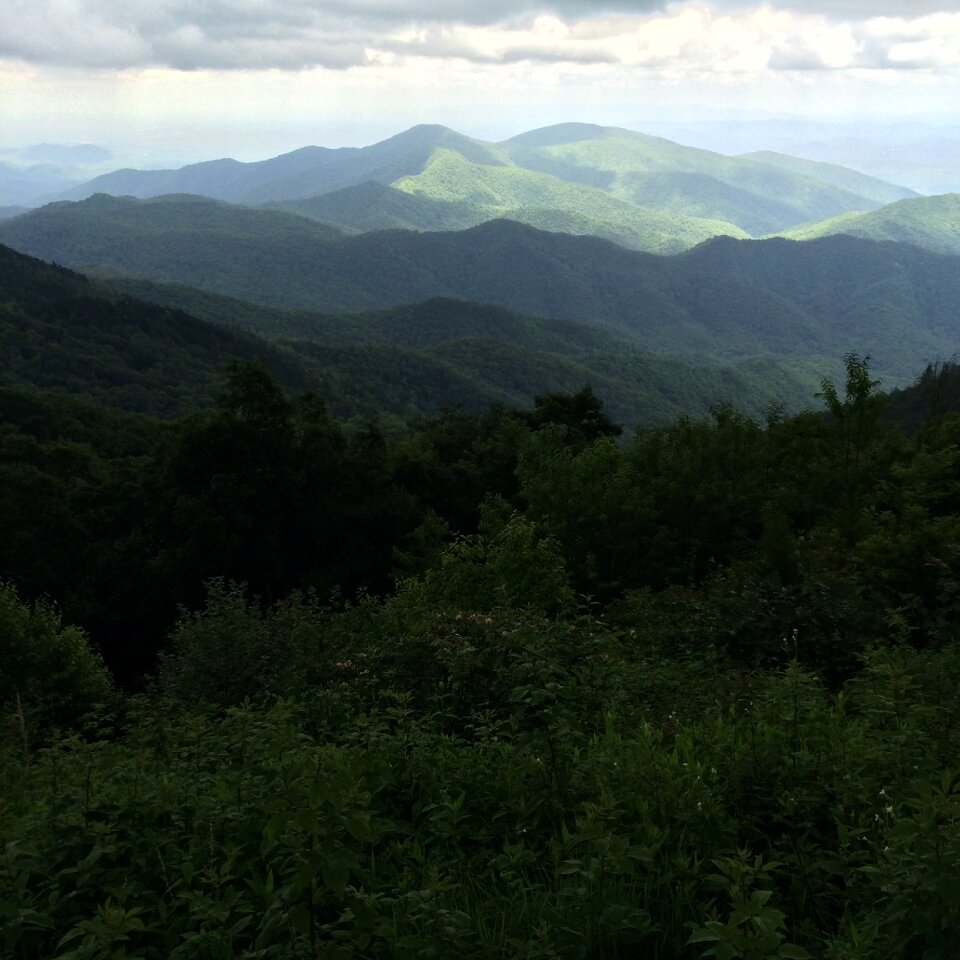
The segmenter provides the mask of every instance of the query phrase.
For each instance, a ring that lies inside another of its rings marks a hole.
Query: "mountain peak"
[[[455,140],[470,140],[467,137],[448,127],[438,124],[419,124],[380,142],[377,146],[390,144],[398,146],[413,147],[424,145],[434,145],[444,141]]]
[[[610,134],[611,128],[589,123],[575,122],[565,122],[525,132],[503,142],[508,144],[529,147],[543,147],[603,138]]]

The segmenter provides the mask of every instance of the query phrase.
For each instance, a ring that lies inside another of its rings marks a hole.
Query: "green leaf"
[[[706,926],[699,929],[693,932],[687,942],[687,944],[706,942],[716,942],[724,939],[723,925],[716,921],[709,921]]]
[[[794,944],[787,943],[780,946],[778,955],[785,960],[811,960],[811,955],[802,948]]]
[[[368,843],[372,841],[372,832],[370,828],[369,818],[355,815],[348,815],[344,817],[344,824],[345,828],[352,838],[363,843]]]
[[[349,879],[349,867],[343,860],[326,860],[321,867],[321,875],[326,886],[334,890],[338,895],[342,895],[343,892]]]

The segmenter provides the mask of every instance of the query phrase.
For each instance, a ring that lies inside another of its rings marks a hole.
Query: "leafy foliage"
[[[31,605],[21,602],[12,584],[0,582],[0,660],[5,664],[0,680],[0,705],[5,721],[16,721],[25,751],[29,741],[54,726],[63,727],[77,723],[96,707],[104,707],[112,697],[112,684],[100,658],[91,648],[85,634],[75,626],[64,627],[55,609],[47,603],[39,602]],[[9,737],[13,732],[11,723],[4,733]]]
[[[755,957],[948,955],[955,945],[955,782],[936,746],[955,747],[958,717],[924,682],[928,675],[955,676],[956,653],[873,653],[864,672],[836,697],[798,667],[746,677],[717,663],[709,676],[656,657],[589,618],[555,625],[514,611],[427,619],[406,602],[375,614],[348,661],[330,659],[331,676],[293,703],[242,705],[217,716],[195,710],[171,717],[168,703],[132,701],[127,733],[115,740],[55,742],[25,765],[6,765],[0,821],[9,840],[0,866],[4,950],[13,957],[134,956],[417,956],[454,951],[471,956],[696,956]],[[359,622],[349,613],[341,627],[331,620],[329,639],[341,643]],[[396,645],[404,634],[417,640],[399,661]],[[917,882],[931,895],[916,902]]]
[[[185,604],[137,637],[151,654],[168,624],[173,630],[150,691],[98,709],[81,736],[57,736],[49,724],[75,722],[110,689],[80,630],[64,626],[48,604],[24,605],[10,586],[0,593],[21,701],[4,692],[4,712],[19,717],[0,744],[0,943],[11,958],[204,957],[696,957],[942,957],[956,952],[958,784],[954,769],[960,739],[955,417],[929,425],[909,440],[885,424],[869,363],[851,354],[842,387],[823,381],[827,412],[755,422],[727,407],[619,442],[593,391],[541,396],[530,411],[446,412],[390,444],[372,427],[348,439],[314,396],[288,397],[261,365],[234,364],[215,407],[162,430],[142,454],[151,432],[109,438],[111,417],[86,425],[69,403],[10,405],[46,477],[64,484],[59,465],[86,463],[85,485],[74,492],[80,521],[106,516],[132,557],[152,558],[140,605],[161,611],[163,596]],[[106,606],[123,579],[96,580],[114,546],[73,533],[93,569],[72,594]],[[99,499],[111,474],[127,499]],[[391,564],[404,574],[395,592],[386,589]]]

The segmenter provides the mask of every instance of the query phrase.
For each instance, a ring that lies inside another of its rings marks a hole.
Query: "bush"
[[[20,732],[35,740],[53,727],[73,727],[95,706],[109,699],[112,694],[112,680],[99,655],[91,647],[84,632],[76,626],[63,626],[59,615],[51,604],[39,601],[32,606],[20,600],[13,585],[0,582],[0,680],[0,703],[5,721],[20,727]]]
[[[239,704],[246,698],[256,699],[291,696],[318,679],[323,672],[324,626],[326,615],[313,598],[296,593],[265,611],[256,599],[248,599],[244,586],[216,578],[207,584],[207,603],[203,610],[192,613],[183,611],[172,636],[172,651],[160,658],[160,684],[163,691],[186,703],[206,702],[220,706]]]

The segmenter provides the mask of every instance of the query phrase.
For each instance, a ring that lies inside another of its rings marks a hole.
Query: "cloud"
[[[940,13],[960,12],[960,0],[774,0],[773,5],[779,10],[803,14],[822,15],[834,21],[856,22],[884,16],[902,16],[908,12],[911,18]],[[737,12],[757,7],[757,0],[717,0],[713,7],[731,12]]]
[[[375,47],[402,25],[423,25],[488,27],[500,23],[517,23],[548,10],[573,19],[587,15],[596,5],[582,0],[488,0],[481,4],[471,0],[182,0],[153,0],[133,3],[128,0],[5,0],[0,9],[0,56],[34,62],[93,67],[170,66],[176,68],[271,67],[291,69],[313,66],[340,68],[366,63],[365,49]],[[660,9],[663,0],[613,0],[611,8],[639,14]],[[530,51],[533,58],[541,55],[536,47]]]
[[[902,16],[903,0],[773,0],[762,6],[755,0],[715,0],[686,5],[678,0],[486,0],[314,0],[5,0],[0,7],[0,58],[45,64],[116,69],[158,66],[181,70],[335,69],[404,63],[405,58],[464,61],[479,64],[564,64],[601,67],[617,64],[636,70],[669,70],[672,76],[822,70],[935,70],[960,67],[960,11],[960,0],[910,0],[910,17]]]
[[[160,65],[179,69],[276,67],[287,70],[317,65],[338,68],[363,64],[370,36],[349,18],[337,18],[318,5],[300,0],[234,0],[155,0],[151,3],[129,3],[124,0],[7,0],[0,9],[0,56],[47,64],[120,68]]]
[[[445,59],[452,58],[480,64],[546,63],[595,64],[612,64],[620,61],[617,51],[610,46],[608,34],[582,36],[556,16],[541,15],[529,23],[512,27],[474,27],[466,25],[436,26],[400,30],[380,43],[381,47],[395,54]]]

